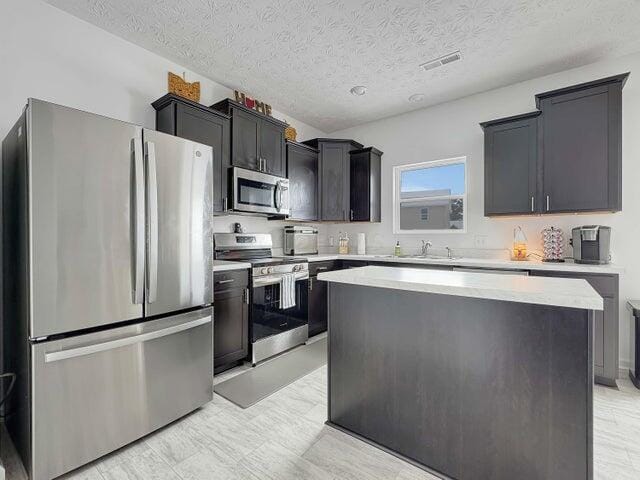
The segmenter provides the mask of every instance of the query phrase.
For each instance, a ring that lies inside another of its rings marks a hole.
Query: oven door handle
[[[282,277],[281,275],[268,275],[268,276],[252,278],[253,287],[260,287],[269,285],[280,284]],[[303,272],[295,272],[295,278],[296,282],[300,280],[304,280],[309,278],[309,275],[307,271]]]

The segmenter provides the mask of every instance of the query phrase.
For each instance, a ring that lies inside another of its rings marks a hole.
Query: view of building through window
[[[396,188],[395,195],[394,224],[397,232],[445,231],[457,230],[463,231],[465,227],[464,212],[466,193],[466,157],[396,167],[394,171]]]

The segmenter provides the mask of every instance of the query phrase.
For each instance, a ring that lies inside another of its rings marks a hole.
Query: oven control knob
[[[272,267],[268,267],[267,272],[270,274],[274,272],[274,268]]]
[[[268,273],[268,269],[264,267],[262,269],[261,267],[260,273],[263,274],[263,275]]]

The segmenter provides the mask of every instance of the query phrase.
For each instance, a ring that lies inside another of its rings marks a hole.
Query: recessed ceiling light
[[[420,65],[420,67],[426,71],[436,68],[461,59],[461,55],[460,51],[456,51],[429,61]]]
[[[361,96],[365,94],[367,90],[367,86],[357,85],[359,86],[355,86],[350,89],[350,93],[356,96]]]
[[[425,94],[419,93],[417,93],[412,95],[407,99],[411,102],[419,102],[424,100],[425,98]]]

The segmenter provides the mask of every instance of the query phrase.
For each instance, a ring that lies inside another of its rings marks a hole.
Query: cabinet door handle
[[[244,293],[244,300],[246,304],[249,304],[249,288],[245,288]]]
[[[228,209],[228,201],[226,197],[224,198],[223,199],[223,211],[227,211]]]
[[[353,210],[352,208],[350,211],[350,220],[353,221],[354,217]]]
[[[318,267],[315,269],[318,271],[324,270],[328,270],[328,267],[322,266]]]
[[[235,279],[228,279],[224,280],[220,280],[216,283],[220,284],[224,284],[231,283],[235,281]]]
[[[534,209],[534,196],[531,196],[531,212],[532,212],[536,211]]]
[[[313,289],[313,277],[310,277],[309,280],[309,291],[312,291]]]
[[[548,195],[546,195],[546,211],[549,211],[550,209],[550,196]]]

